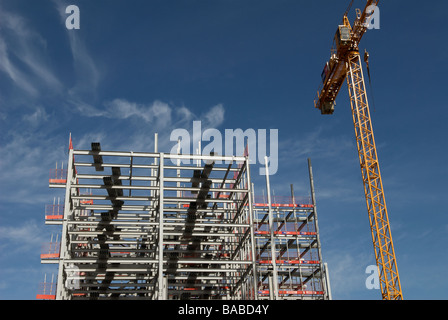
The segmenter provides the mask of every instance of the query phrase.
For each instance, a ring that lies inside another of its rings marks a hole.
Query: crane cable
[[[373,90],[372,86],[370,73],[369,60],[369,54],[365,48],[364,56],[364,60],[366,64],[369,81],[369,83],[372,99],[372,103],[374,108],[374,112],[376,112],[375,104],[374,99]]]

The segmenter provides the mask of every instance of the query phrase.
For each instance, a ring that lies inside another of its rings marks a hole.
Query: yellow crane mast
[[[368,0],[364,10],[356,9],[356,19],[352,27],[347,17],[348,9],[344,15],[342,25],[339,25],[334,39],[335,45],[332,49],[330,60],[326,64],[322,73],[322,84],[314,101],[315,108],[320,109],[322,114],[333,114],[336,99],[343,82],[347,78],[348,88],[359,157],[372,238],[374,248],[376,263],[378,267],[380,286],[383,300],[403,300],[400,281],[389,221],[385,198],[369,108],[359,49],[359,44],[371,21],[373,10],[377,7],[379,0]]]

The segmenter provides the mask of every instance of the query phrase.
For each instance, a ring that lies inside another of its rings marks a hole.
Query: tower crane
[[[335,36],[330,59],[326,64],[322,73],[322,83],[313,104],[323,114],[333,114],[336,98],[346,78],[347,82],[360,164],[375,256],[379,277],[382,300],[402,300],[403,298],[390,226],[377,153],[362,67],[359,49],[359,44],[372,19],[374,11],[378,4],[379,0],[368,0],[363,11],[356,9],[356,18],[352,27],[347,16],[353,0],[343,17],[342,24],[338,26]],[[368,59],[368,54],[363,58]]]

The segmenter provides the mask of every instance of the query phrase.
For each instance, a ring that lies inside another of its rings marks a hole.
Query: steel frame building
[[[49,205],[46,209],[46,223],[62,225],[60,240],[43,246],[41,262],[58,264],[57,281],[41,284],[37,299],[245,299],[331,299],[327,270],[321,256],[314,195],[307,201],[296,202],[294,195],[284,203],[273,203],[270,198],[269,183],[267,178],[268,201],[253,202],[258,198],[253,194],[248,156],[190,155],[160,153],[130,152],[102,151],[99,143],[92,143],[90,150],[77,150],[70,148],[67,168],[50,172],[50,188],[65,188],[64,204]]]

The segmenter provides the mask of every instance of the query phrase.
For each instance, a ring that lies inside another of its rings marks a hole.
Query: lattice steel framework
[[[250,192],[250,179],[247,157],[176,155],[157,153],[116,152],[102,151],[99,143],[92,143],[92,150],[70,150],[66,180],[49,183],[51,187],[64,187],[66,192],[63,217],[53,214],[49,215],[51,221],[57,219],[62,225],[61,247],[56,260],[43,259],[44,262],[59,263],[58,281],[56,299],[108,299],[112,298],[151,299],[254,299],[256,295],[255,284],[255,265],[252,216]],[[80,190],[90,190],[83,194]]]
[[[347,80],[356,138],[364,188],[373,243],[376,261],[379,271],[379,277],[383,299],[388,300],[402,300],[402,292],[396,260],[392,237],[380,170],[368,103],[360,56],[359,52],[355,51],[349,55],[347,64],[348,68]]]
[[[62,234],[59,243],[43,250],[42,263],[58,263],[57,287],[54,294],[39,296],[60,299],[254,299],[326,299],[330,297],[327,273],[322,263],[314,202],[309,198],[296,202],[296,198],[254,203],[248,156],[234,157],[213,155],[177,155],[158,153],[102,151],[99,143],[92,143],[91,150],[70,150],[66,176],[59,176],[57,181],[50,179],[50,187],[65,188],[65,202],[46,206],[46,223],[62,225]],[[273,265],[277,269],[274,281],[271,271]]]

